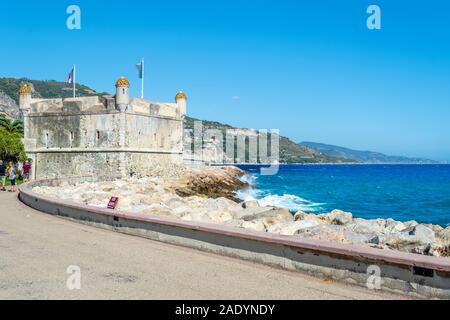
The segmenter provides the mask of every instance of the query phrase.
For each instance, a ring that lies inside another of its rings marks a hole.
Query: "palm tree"
[[[21,120],[13,119],[9,119],[2,115],[0,115],[0,127],[2,127],[11,133],[18,133],[22,135],[23,135],[24,128],[23,121]]]

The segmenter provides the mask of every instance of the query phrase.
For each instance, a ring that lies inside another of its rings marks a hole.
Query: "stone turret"
[[[28,85],[24,84],[20,87],[19,91],[19,105],[20,109],[24,114],[24,112],[28,112],[31,108],[31,101],[32,89]]]
[[[186,103],[187,97],[184,93],[180,91],[180,92],[176,94],[175,99],[176,102],[180,111],[181,116],[183,116],[183,118],[186,114]]]
[[[129,103],[129,81],[122,76],[116,83],[116,106],[120,109],[125,109],[125,108]]]

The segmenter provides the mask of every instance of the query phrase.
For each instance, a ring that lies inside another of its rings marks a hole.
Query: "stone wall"
[[[109,113],[95,114],[65,114],[61,113],[55,114],[30,115],[29,120],[29,125],[27,138],[36,140],[36,149],[45,149],[52,150],[86,148],[118,148],[119,120],[119,113],[115,111]]]
[[[155,151],[162,151],[167,152],[172,151],[177,152],[181,152],[182,148],[182,135],[183,129],[182,120],[165,117],[159,117],[147,115],[135,114],[127,114],[126,123],[126,138],[125,145],[130,148],[134,149],[145,148],[149,148]]]
[[[36,179],[43,179],[84,175],[109,174],[117,174],[119,167],[119,152],[48,152],[50,153],[40,152],[35,155],[35,160]]]
[[[182,159],[180,154],[168,154],[146,153],[141,153],[131,152],[126,154],[127,170],[127,175],[138,176],[144,175],[151,176],[156,176],[166,178],[178,177],[183,172]]]

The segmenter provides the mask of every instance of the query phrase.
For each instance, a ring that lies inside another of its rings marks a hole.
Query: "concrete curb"
[[[95,226],[149,238],[155,240],[239,258],[270,265],[290,270],[299,270],[318,276],[363,286],[379,286],[382,290],[413,295],[413,296],[450,299],[450,259],[412,254],[389,250],[383,250],[362,246],[350,245],[264,233],[212,224],[187,222],[176,219],[158,217],[135,213],[124,212],[88,206],[45,197],[32,191],[33,186],[55,186],[68,178],[59,178],[32,182],[19,187],[21,201],[33,208],[47,213],[77,220]],[[70,182],[85,181],[112,180],[118,176],[97,176],[93,177],[70,177]],[[379,270],[380,278],[376,274]]]

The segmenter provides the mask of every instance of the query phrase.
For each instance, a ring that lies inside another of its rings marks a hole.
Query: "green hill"
[[[27,84],[33,88],[33,97],[37,98],[41,97],[44,98],[68,98],[73,96],[73,89],[71,85],[68,85],[64,82],[52,80],[32,80],[24,78],[19,79],[15,78],[0,78],[0,91],[1,91],[10,97],[18,104],[19,99],[18,90],[21,84]],[[82,84],[76,84],[76,92],[77,96],[83,96],[104,95],[108,93],[99,93],[92,89]]]
[[[301,144],[305,145],[317,151],[322,153],[333,157],[346,158],[352,159],[358,162],[367,163],[411,163],[426,164],[430,164],[439,163],[436,161],[427,159],[419,158],[410,158],[402,156],[392,156],[386,155],[382,153],[370,151],[363,151],[355,150],[338,146],[320,143],[310,142],[302,142]]]
[[[350,159],[329,156],[321,153],[308,147],[294,142],[288,138],[280,135],[279,146],[279,158],[280,163],[336,163],[357,162]],[[225,130],[237,129],[244,134],[247,129],[243,128],[236,128],[230,125],[214,121],[201,120],[189,117],[185,117],[185,128],[193,130],[194,126],[194,121],[202,121],[203,130],[212,129],[223,131],[224,150],[226,151],[225,138]],[[246,162],[244,158],[237,162]],[[248,159],[248,152],[246,152],[246,159]],[[269,142],[270,138],[268,138]]]

